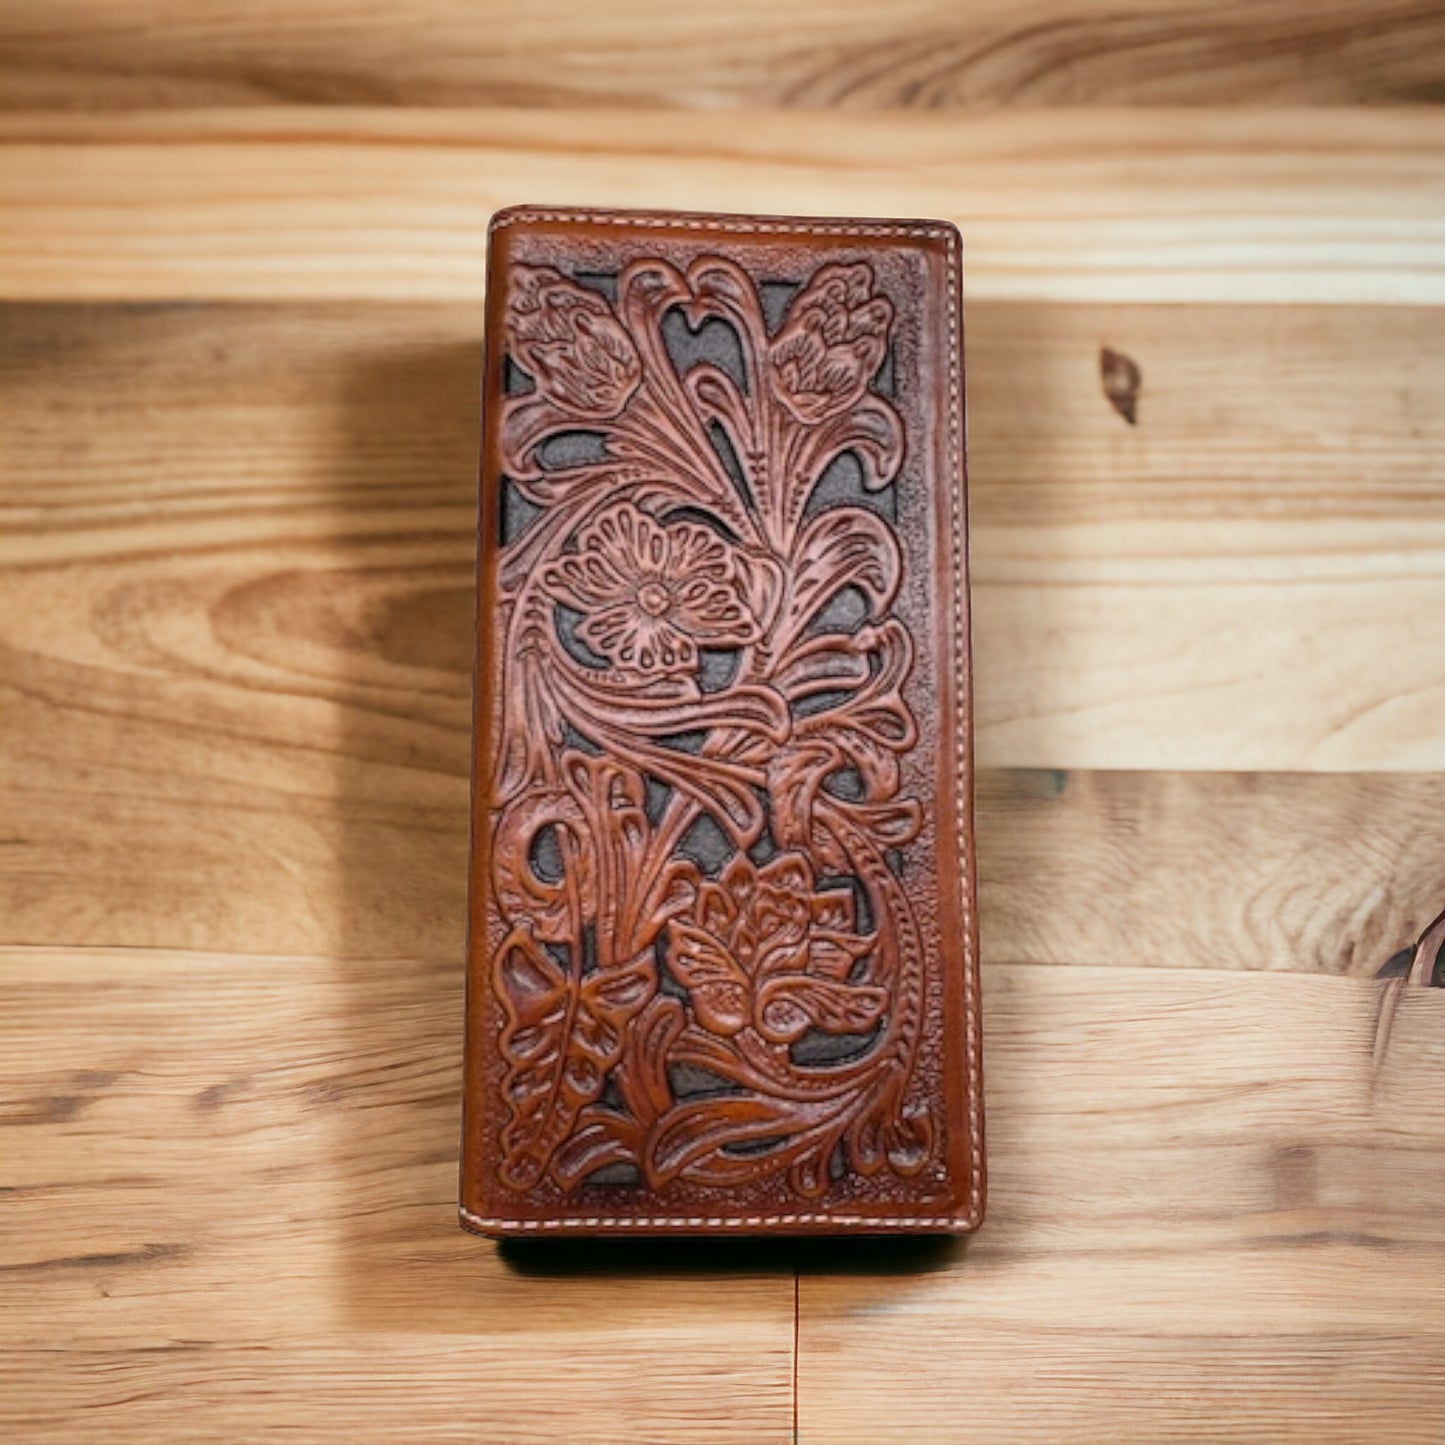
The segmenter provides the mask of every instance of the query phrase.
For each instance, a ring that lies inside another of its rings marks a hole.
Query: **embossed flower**
[[[850,407],[862,397],[884,358],[893,317],[891,302],[874,292],[872,269],[865,263],[824,265],[794,301],[770,348],[776,388],[785,405],[802,421],[810,425]]]
[[[580,534],[576,551],[564,554],[543,568],[542,586],[558,601],[583,615],[576,632],[583,643],[622,670],[643,675],[665,675],[690,671],[698,665],[700,648],[731,649],[756,639],[760,624],[747,602],[746,566],[737,549],[708,527],[684,521],[664,525],[628,502],[600,513]]]
[[[758,869],[745,854],[736,855],[716,882],[701,883],[689,918],[675,919],[670,926],[668,969],[688,991],[695,1017],[707,1031],[728,1038],[750,1026],[773,1044],[790,1044],[812,1028],[835,1034],[862,1033],[877,1025],[888,999],[884,988],[849,980],[856,961],[868,953],[874,940],[854,932],[853,894],[840,888],[817,891],[811,867],[804,854],[788,851]]]
[[[618,415],[640,382],[642,367],[632,342],[603,297],[564,278],[552,268],[519,266],[513,268],[507,320],[509,346],[518,364],[534,378],[538,392],[559,407],[583,419],[602,421]]]

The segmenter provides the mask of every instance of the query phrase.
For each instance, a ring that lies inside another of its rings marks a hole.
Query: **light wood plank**
[[[966,367],[970,417],[970,503],[976,568],[987,565],[990,581],[1023,580],[1030,560],[1046,554],[1063,581],[1101,574],[1104,559],[1115,559],[1111,575],[1145,582],[1158,575],[1205,580],[1359,580],[1378,574],[1385,557],[1400,577],[1434,575],[1445,508],[1445,333],[1429,308],[1385,307],[1178,305],[1064,305],[966,300]],[[1135,425],[1128,425],[1105,400],[1099,357],[1105,347],[1129,355],[1142,375]]]
[[[985,961],[1282,970],[1372,977],[1445,907],[1445,777],[1440,774],[1158,773],[990,770],[978,781],[977,816],[982,951]]]
[[[1436,430],[1445,400],[1445,336],[1427,311],[1200,307],[1063,307],[974,305],[968,331],[976,662],[980,756],[988,765],[1099,768],[1438,768],[1445,639],[1433,620],[1445,614],[1445,498]],[[1097,366],[1104,345],[1133,357],[1143,375],[1137,426],[1130,427],[1104,402]]]
[[[824,214],[938,215],[964,227],[971,296],[1118,301],[1330,301],[1438,304],[1445,300],[1445,117],[1428,110],[1150,111],[1146,124],[1130,109],[1018,110],[960,115],[397,110],[268,107],[87,117],[16,113],[0,120],[0,296],[23,299],[332,298],[475,299],[481,294],[485,222],[496,207],[520,201]]]
[[[712,107],[747,104],[941,107],[1026,102],[1221,104],[1432,100],[1441,95],[1445,21],[1430,0],[1344,0],[1325,6],[1293,0],[1201,7],[1183,0],[975,0],[963,6],[940,0],[744,0],[722,9],[639,0],[623,5],[516,5],[497,0],[424,0],[401,7],[306,1],[284,6],[197,0],[10,0],[0,20],[0,103],[61,108],[290,102],[576,105]]]
[[[970,501],[975,567],[1001,583],[1029,579],[1026,538],[1042,534],[1053,567],[1075,581],[1114,558],[1115,576],[1147,582],[1150,565],[1199,578],[1340,580],[1433,575],[1445,513],[1445,341],[1435,312],[1418,308],[1062,305],[981,300],[967,306],[966,362],[970,409]],[[366,501],[404,500],[437,527],[456,525],[473,500],[482,317],[477,305],[143,305],[22,305],[0,311],[0,384],[7,539],[27,531],[12,560],[83,559],[111,529],[110,555],[145,549],[137,528],[247,522],[247,535],[274,537],[303,500],[333,498],[360,527]],[[1104,346],[1128,352],[1143,374],[1137,426],[1129,427],[1104,399],[1098,357]]]
[[[870,1445],[974,1438],[1000,1442],[1167,1441],[1433,1442],[1445,1407],[1445,1378],[1436,1365],[1445,1342],[1445,1089],[1445,995],[1409,990],[1381,1068],[1372,1067],[1372,1043],[1383,986],[1345,979],[1053,968],[988,968],[985,979],[991,1215],[974,1241],[892,1270],[802,1277],[798,1407],[802,1437]]]
[[[0,682],[6,747],[0,755],[0,913],[11,941],[458,957],[464,916],[478,321],[467,307],[11,307],[0,319]],[[1158,308],[1074,308],[981,303],[972,311],[974,556],[981,763],[1125,765],[1270,768],[1343,759],[1352,768],[1439,764],[1441,641],[1399,599],[1440,572],[1445,389],[1429,319],[1390,309]],[[1442,811],[1432,779],[1073,778],[1057,797],[1052,776],[984,776],[979,820],[985,949],[998,959],[1373,971],[1436,911]],[[1261,664],[1276,638],[1205,648],[1237,585],[1260,573],[1271,578],[1265,619],[1296,647],[1272,675]],[[1416,729],[1410,749],[1362,726],[1334,756],[1309,753],[1321,717],[1367,705],[1380,678]],[[1090,654],[1142,656],[1140,697],[1079,742],[1079,709],[1098,684]],[[1098,392],[1096,345],[1124,343],[1142,360],[1146,389],[1139,427],[1128,429]],[[1222,733],[1211,727],[1211,670],[1220,659],[1252,679],[1257,700]],[[1362,609],[1353,635],[1314,636],[1317,597],[1335,591]],[[1171,658],[1160,599],[1186,614],[1199,655]],[[1077,653],[1064,650],[1050,617],[1071,606]],[[1265,394],[1253,354],[1278,356],[1279,374]],[[1078,621],[1108,607],[1118,627],[1087,635]],[[1013,722],[1020,696],[1036,718]]]
[[[787,1349],[769,1311],[792,1285],[782,1260],[741,1256],[739,1275],[657,1272],[510,1275],[491,1249],[449,1228],[460,970],[404,961],[238,960],[204,955],[10,950],[1,956],[7,1230],[0,1289],[25,1303],[0,1312],[11,1381],[0,1415],[57,1440],[82,1406],[107,1408],[108,1439],[154,1439],[163,1397],[185,1401],[199,1438],[225,1438],[250,1409],[259,1424],[351,1428],[360,1439],[393,1438],[403,1408],[413,1410],[409,1439],[488,1429],[497,1440],[590,1439],[662,1438],[778,1440]],[[1209,1420],[1210,1438],[1344,1440],[1383,1420],[1391,1439],[1425,1441],[1442,1386],[1427,1364],[1445,1337],[1445,1226],[1437,1206],[1445,1176],[1445,1000],[1423,989],[1404,996],[1383,1064],[1370,1061],[1382,987],[1354,980],[993,966],[986,978],[992,1173],[991,1217],[976,1240],[958,1250],[804,1255],[800,1419],[804,1435],[842,1441],[946,1440],[965,1374],[974,1429],[985,1439],[1129,1439],[1183,1439]],[[683,1384],[708,1370],[710,1436]],[[544,1373],[558,1349],[570,1368]]]
[[[552,1445],[581,1440],[590,1445],[667,1445],[680,1439],[704,1445],[788,1445],[792,1438],[787,1355],[770,1346],[766,1375],[742,1355],[761,1356],[756,1329],[699,1347],[689,1338],[685,1314],[707,1303],[663,1305],[653,1328],[607,1339],[580,1339],[560,1328],[547,1333],[387,1334],[262,1346],[186,1341],[133,1349],[21,1349],[0,1360],[0,1424],[22,1445],[153,1445],[164,1440],[223,1444],[266,1438],[355,1442],[359,1445],[422,1445],[482,1441],[489,1445]],[[632,1288],[625,1278],[610,1283],[616,1293]]]
[[[793,1278],[777,1261],[672,1250],[669,1265],[601,1255],[560,1268],[461,1233],[455,1211],[462,1012],[461,964],[146,953],[1,950],[0,983],[0,1433],[21,1440],[76,1440],[77,1421],[95,1420],[96,1439],[139,1441],[176,1437],[225,1441],[273,1430],[308,1438],[611,1442],[688,1439],[741,1445],[790,1439]],[[696,1380],[706,1376],[710,1408],[697,1409]]]
[[[1445,650],[1437,621],[1445,612],[1445,576],[1393,581],[1241,583],[1223,579],[1192,585],[1164,580],[991,589],[982,568],[973,608],[979,685],[978,754],[988,765],[1073,767],[1435,770],[1444,739],[1438,721],[1445,682]]]

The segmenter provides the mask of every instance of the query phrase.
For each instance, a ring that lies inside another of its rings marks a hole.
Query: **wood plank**
[[[1445,576],[1393,581],[1249,583],[1234,582],[1056,583],[993,590],[983,569],[973,597],[979,703],[978,754],[989,766],[1168,769],[1438,769],[1443,741],[1438,719],[1445,679],[1445,654],[1436,620],[1445,613]]]
[[[182,1411],[187,1439],[228,1440],[272,1431],[353,1440],[639,1441],[779,1442],[791,1438],[792,1271],[764,1258],[673,1251],[661,1266],[622,1254],[583,1261],[510,1253],[458,1230],[455,1211],[462,1007],[461,965],[144,952],[0,951],[0,1434],[25,1441],[75,1440],[77,1419],[90,1419],[109,1441],[173,1438]],[[697,1410],[698,1377],[708,1378],[709,1409]]]
[[[377,108],[256,107],[89,117],[17,113],[0,118],[0,296],[18,299],[477,299],[482,289],[484,224],[497,206],[522,201],[849,215],[864,207],[872,214],[945,216],[964,227],[972,298],[1139,301],[1445,302],[1445,115],[1423,109],[1150,110],[1146,130],[1127,107],[911,114],[388,110]]]
[[[1158,773],[989,770],[978,779],[977,818],[982,956],[989,962],[1107,964],[1145,967],[1267,969],[1373,977],[1394,954],[1410,946],[1445,903],[1445,777],[1440,774]]]
[[[1445,1026],[1445,995],[1410,989],[1380,1069],[1372,1065],[1372,1042],[1383,986],[1343,979],[1101,969],[988,968],[985,983],[991,1191],[989,1219],[969,1244],[850,1273],[823,1262],[800,1282],[799,1413],[801,1437],[870,1445],[974,1438],[1005,1442],[1168,1441],[1433,1442],[1445,1407],[1445,1377],[1435,1365],[1445,1344]]]
[[[468,307],[176,307],[10,307],[0,320],[0,723],[9,744],[0,757],[0,915],[9,941],[457,958],[464,915],[478,320]],[[982,765],[1127,767],[1439,766],[1438,690],[1445,659],[1429,618],[1400,600],[1410,587],[1437,599],[1445,503],[1436,475],[1445,435],[1445,382],[1429,317],[1389,308],[1103,308],[984,303],[972,309],[974,561]],[[1061,793],[1050,774],[985,775],[979,801],[985,951],[995,959],[1373,971],[1438,908],[1439,786],[1430,778],[1072,777]],[[1102,400],[1095,353],[1103,341],[1127,346],[1145,369],[1144,409],[1132,430]],[[1206,650],[1242,581],[1270,578],[1251,625],[1278,634]],[[1361,723],[1332,752],[1315,746],[1321,719],[1361,710],[1382,695],[1413,734]],[[1082,712],[1116,656],[1135,659],[1136,703],[1103,708],[1081,741]],[[1212,671],[1223,664],[1247,679],[1254,701],[1219,730]],[[1360,610],[1349,631],[1318,637],[1319,597],[1334,591]],[[1163,604],[1184,617],[1199,648],[1180,662]],[[1066,652],[1055,617],[1068,608],[1074,641]],[[1117,625],[1090,634],[1082,621],[1108,611]],[[1278,358],[1268,392],[1257,355]]]
[[[0,327],[0,432],[4,432],[0,660],[3,904],[6,939],[370,955],[414,951],[459,959],[464,916],[479,343],[476,317],[463,310],[357,312],[334,306],[287,312],[143,306],[111,310],[11,308]]]
[[[450,1230],[460,970],[405,961],[239,960],[204,955],[10,950],[0,956],[6,1207],[0,1290],[25,1306],[0,1311],[8,1384],[0,1420],[60,1440],[82,1406],[107,1408],[108,1439],[156,1438],[179,1397],[200,1438],[226,1438],[243,1419],[393,1439],[403,1409],[414,1411],[407,1438],[444,1438],[464,1428],[502,1440],[638,1437],[778,1440],[788,1349],[775,1326],[774,1293],[792,1288],[780,1261],[737,1255],[739,1273],[698,1273],[706,1264],[512,1274],[491,1248]],[[1369,1419],[1395,1439],[1423,1441],[1441,1403],[1441,1378],[1420,1365],[1445,1338],[1445,1225],[1437,1206],[1445,1176],[1445,999],[1422,989],[1406,994],[1381,1068],[1370,1057],[1381,988],[1361,981],[1076,968],[991,967],[986,982],[993,1176],[990,1220],[976,1241],[956,1250],[812,1255],[803,1283],[800,1418],[804,1435],[842,1441],[941,1440],[966,1376],[975,1431],[990,1439],[1095,1439],[1107,1417],[1125,1439],[1183,1439],[1212,1419],[1211,1439],[1360,1439]],[[695,1372],[703,1368],[718,1406],[695,1425]]]
[[[1006,583],[1027,576],[1024,537],[1044,532],[1053,565],[1081,578],[1098,558],[1132,559],[1136,578],[1150,562],[1197,575],[1350,581],[1379,574],[1387,558],[1402,576],[1431,576],[1445,511],[1438,460],[1445,447],[1445,341],[1434,311],[1396,307],[1061,305],[980,300],[968,307],[967,355],[970,408],[970,507],[976,565]],[[250,536],[308,498],[333,498],[359,526],[367,499],[451,508],[423,518],[434,527],[457,525],[472,496],[482,315],[476,305],[144,305],[22,305],[0,311],[0,402],[5,415],[4,496],[10,527],[26,526],[25,560],[89,556],[99,531],[115,527],[114,554],[145,549],[135,530],[200,522],[211,509],[233,530],[243,509]],[[1098,354],[1104,345],[1130,354],[1143,374],[1137,425],[1128,426],[1103,397]],[[1150,547],[1149,525],[1169,528],[1170,552]],[[1066,554],[1053,529],[1077,539]]]
[[[688,1337],[683,1304],[663,1307],[652,1330],[597,1341],[565,1333],[456,1335],[388,1334],[260,1346],[188,1341],[131,1349],[44,1348],[12,1351],[0,1362],[0,1423],[20,1445],[68,1445],[89,1437],[113,1445],[154,1445],[165,1440],[225,1444],[270,1436],[310,1441],[343,1438],[358,1445],[475,1441],[493,1445],[555,1445],[560,1440],[616,1445],[685,1440],[703,1445],[781,1445],[792,1440],[787,1356],[769,1348],[771,1371],[763,1382],[735,1357],[756,1345],[754,1333],[698,1349]],[[89,1422],[93,1435],[77,1434],[79,1420]],[[613,1281],[613,1290],[627,1290],[631,1281]]]
[[[981,301],[967,306],[966,355],[970,418],[970,509],[973,528],[991,543],[980,559],[1001,582],[1025,575],[1008,564],[1028,561],[1027,538],[1041,533],[1057,567],[1069,581],[1089,574],[1097,557],[1132,557],[1137,580],[1149,580],[1149,564],[1194,578],[1357,580],[1351,559],[1392,555],[1402,575],[1428,576],[1445,511],[1440,456],[1445,437],[1445,340],[1433,310],[1405,307],[1053,304]],[[1141,375],[1134,426],[1107,404],[1099,373],[1103,348],[1127,354]],[[1171,549],[1159,556],[1151,526],[1167,526]],[[1054,538],[1062,531],[1078,539],[1068,548]]]
[[[1181,0],[975,0],[965,7],[932,0],[740,0],[725,11],[641,0],[622,6],[532,5],[426,0],[403,7],[345,6],[314,0],[283,6],[216,0],[10,0],[0,20],[0,103],[54,108],[306,102],[718,107],[732,105],[945,107],[1011,103],[1324,104],[1438,99],[1445,83],[1441,60],[1445,21],[1431,0],[1344,0],[1324,7],[1297,0],[1201,7]]]
[[[991,766],[1161,769],[1437,768],[1445,645],[1430,619],[1441,615],[1445,529],[1436,424],[1445,396],[1445,336],[1425,311],[1324,308],[1060,307],[974,305],[969,314],[970,447],[980,757]],[[1102,399],[1098,354],[1105,345],[1133,357],[1143,374],[1137,425],[1129,426]]]

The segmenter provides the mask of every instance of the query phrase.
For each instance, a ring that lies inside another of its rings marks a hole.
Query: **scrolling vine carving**
[[[504,935],[491,956],[504,1071],[501,1179],[515,1191],[599,1181],[660,1189],[676,1179],[725,1189],[773,1177],[814,1198],[842,1173],[916,1175],[934,1155],[932,1106],[911,1088],[924,1009],[924,947],[897,861],[920,828],[920,801],[904,794],[900,762],[918,738],[903,690],[914,660],[909,633],[892,612],[903,569],[898,539],[882,508],[824,499],[818,483],[841,456],[852,455],[866,492],[888,488],[904,460],[904,425],[876,380],[889,352],[894,311],[867,262],[819,265],[771,328],[757,286],[733,261],[705,255],[683,270],[662,259],[634,260],[605,292],[543,265],[509,269],[504,342],[510,383],[499,426],[502,468],[513,505],[496,566],[502,686],[490,793],[492,898]],[[728,354],[679,364],[667,335],[680,316],[691,338],[720,323],[734,339]]]

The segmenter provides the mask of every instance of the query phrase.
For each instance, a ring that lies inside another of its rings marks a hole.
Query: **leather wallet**
[[[479,624],[461,1219],[483,1234],[960,1232],[981,1221],[985,1176],[974,894],[960,248],[957,231],[939,222],[800,219],[517,208],[497,215],[490,236],[480,513]]]

